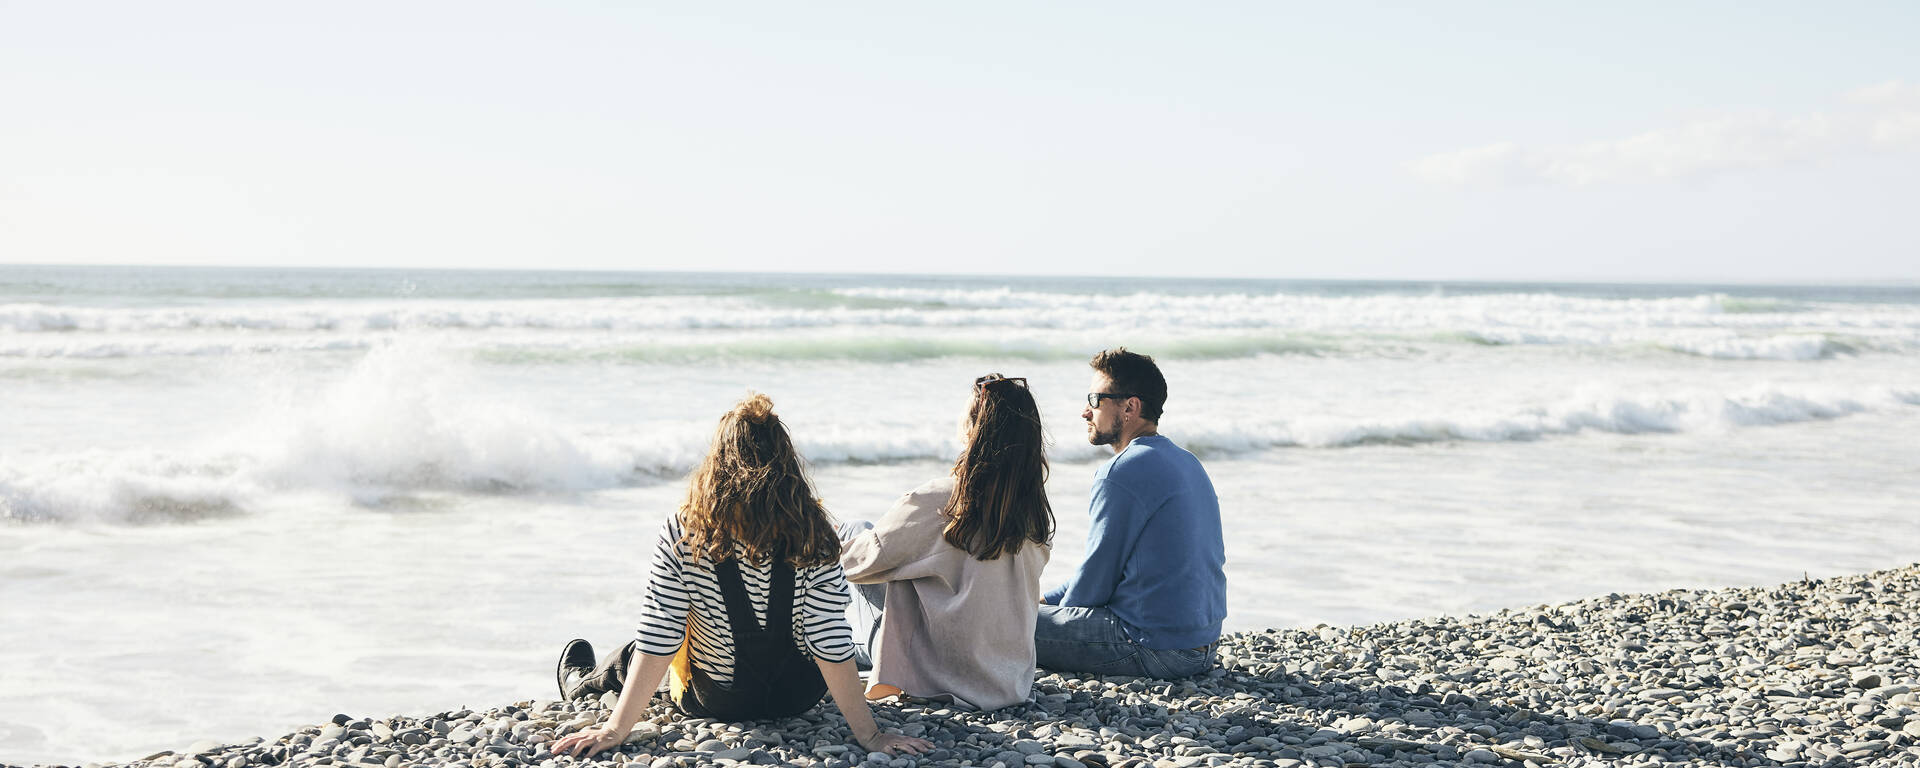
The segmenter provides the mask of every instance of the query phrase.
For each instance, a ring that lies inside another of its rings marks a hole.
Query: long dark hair
[[[751,394],[722,417],[708,455],[689,477],[687,496],[679,511],[684,537],[695,558],[718,561],[739,555],[746,563],[769,563],[776,548],[784,549],[785,560],[796,567],[809,567],[838,562],[839,542],[833,525],[813,489],[786,430],[767,395]]]
[[[1004,554],[1017,554],[1025,543],[1048,544],[1056,526],[1045,489],[1049,469],[1044,450],[1044,436],[1037,405],[1022,379],[1008,379],[993,373],[978,380],[967,417],[966,444],[954,466],[955,490],[942,513],[947,519],[943,538],[981,561],[993,560]]]

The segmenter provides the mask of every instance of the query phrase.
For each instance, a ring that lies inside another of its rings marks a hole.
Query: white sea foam
[[[1830,419],[1868,411],[1901,408],[1920,403],[1920,392],[1881,389],[1863,392],[1813,392],[1762,387],[1734,393],[1693,392],[1670,395],[1607,394],[1573,398],[1548,407],[1505,413],[1485,413],[1375,420],[1319,419],[1273,425],[1264,432],[1203,433],[1192,441],[1199,447],[1244,450],[1273,446],[1340,447],[1376,442],[1407,443],[1458,440],[1482,442],[1517,442],[1590,431],[1625,434],[1729,431],[1733,429]]]
[[[934,291],[910,289],[846,289],[849,297],[890,297],[906,303],[899,306],[800,306],[748,297],[648,297],[564,300],[382,300],[112,308],[26,304],[0,305],[0,333],[124,333],[234,331],[296,331],[353,334],[400,330],[558,330],[626,332],[855,327],[1075,330],[1118,327],[1200,330],[1258,329],[1317,332],[1471,332],[1494,338],[1514,332],[1603,341],[1606,334],[1655,329],[1724,329],[1751,334],[1797,330],[1920,330],[1920,306],[1834,303],[1798,306],[1792,311],[1758,311],[1759,303],[1731,313],[1723,307],[1731,300],[1715,295],[1660,299],[1598,299],[1546,294],[1320,296],[1288,294],[1153,294],[1114,295],[1009,291]]]
[[[526,365],[604,362],[647,365],[735,361],[849,360],[871,362],[901,362],[956,357],[1035,361],[1082,360],[1118,335],[1166,360],[1202,360],[1258,357],[1263,355],[1394,356],[1455,345],[1553,347],[1612,350],[1627,355],[1646,348],[1715,359],[1812,361],[1850,354],[1920,354],[1920,329],[1792,329],[1784,332],[1711,328],[1623,329],[1412,328],[1361,330],[1218,329],[1200,330],[1078,328],[873,328],[710,329],[698,331],[535,330],[520,328],[474,333],[445,329],[385,330],[345,333],[302,331],[252,332],[221,331],[174,335],[145,331],[135,334],[0,334],[0,358],[58,360],[194,357],[215,358],[360,351],[397,339],[430,339],[443,348],[462,351],[487,362]]]
[[[253,474],[263,482],[292,487],[372,485],[412,488],[452,488],[470,490],[576,490],[617,485],[645,457],[620,454],[610,446],[591,443],[514,404],[488,399],[472,390],[463,366],[440,359],[431,349],[396,343],[367,354],[346,379],[313,399],[291,399],[238,440],[260,459]]]
[[[1663,345],[1675,351],[1718,359],[1752,360],[1763,359],[1799,361],[1824,359],[1839,354],[1855,353],[1861,345],[1850,344],[1822,335],[1794,334],[1782,334],[1762,337],[1723,336],[1671,341]],[[1897,343],[1875,344],[1869,342],[1865,345],[1877,349],[1898,348]]]
[[[707,448],[709,423],[688,423],[643,434],[599,434],[559,424],[539,414],[471,391],[460,366],[402,344],[373,352],[345,379],[315,398],[269,413],[248,429],[199,452],[176,455],[87,453],[37,461],[10,461],[0,479],[0,519],[128,522],[194,518],[241,513],[263,494],[321,490],[357,498],[426,491],[496,494],[586,492],[674,480],[692,468]],[[1453,441],[1521,442],[1592,433],[1720,433],[1920,407],[1920,391],[1880,387],[1819,389],[1761,386],[1734,391],[1593,392],[1534,407],[1429,404],[1432,413],[1397,413],[1375,417],[1330,416],[1253,420],[1237,416],[1186,417],[1169,434],[1204,457],[1290,448],[1335,449],[1368,444],[1412,444]],[[949,459],[958,448],[951,429],[936,422],[913,428],[827,424],[796,432],[796,448],[816,466]],[[1106,454],[1076,439],[1053,446],[1055,461],[1092,461]],[[1056,434],[1078,433],[1078,421],[1053,427]]]
[[[221,460],[205,457],[174,457],[144,453],[119,454],[92,452],[37,461],[0,461],[0,520],[131,523],[182,521],[237,514],[258,495],[259,489],[233,473]]]

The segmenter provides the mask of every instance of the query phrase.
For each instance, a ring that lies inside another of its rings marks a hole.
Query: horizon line
[[[164,269],[226,271],[346,272],[351,271],[456,273],[482,273],[736,275],[851,277],[1073,280],[1102,279],[1133,281],[1169,280],[1186,281],[1235,281],[1311,283],[1424,283],[1447,284],[1601,286],[1620,285],[1649,286],[1830,287],[1882,288],[1889,287],[1920,287],[1920,277],[1843,278],[1810,280],[1773,277],[1752,278],[1568,277],[1517,277],[1487,278],[1453,277],[1285,277],[1207,274],[1177,275],[1140,273],[1101,275],[1057,273],[951,272],[893,272],[832,270],[678,269],[621,269],[566,267],[553,268],[478,266],[459,267],[429,266],[183,264],[67,264],[0,261],[0,268],[105,269]]]

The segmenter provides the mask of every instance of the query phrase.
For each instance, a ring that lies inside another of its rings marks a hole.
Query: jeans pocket
[[[1196,676],[1210,670],[1213,665],[1213,650],[1210,646],[1193,649],[1181,649],[1150,652],[1153,676],[1165,679],[1172,679]]]
[[[1151,676],[1146,669],[1142,653],[1136,650],[1118,656],[1088,664],[1084,671],[1088,673],[1104,675]]]

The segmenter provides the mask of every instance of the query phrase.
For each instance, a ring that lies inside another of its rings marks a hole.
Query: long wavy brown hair
[[[942,513],[947,519],[942,538],[984,562],[1007,554],[1017,554],[1026,543],[1049,544],[1056,525],[1045,490],[1049,469],[1044,449],[1044,435],[1037,405],[1022,379],[1006,379],[990,373],[976,384],[966,423],[966,444],[952,470],[956,489]]]
[[[696,559],[724,560],[733,557],[756,565],[769,563],[776,549],[784,552],[784,559],[798,569],[837,562],[840,546],[833,523],[813,489],[784,425],[773,411],[773,402],[764,394],[752,393],[721,418],[709,453],[689,478],[687,495],[679,511],[684,538]]]

